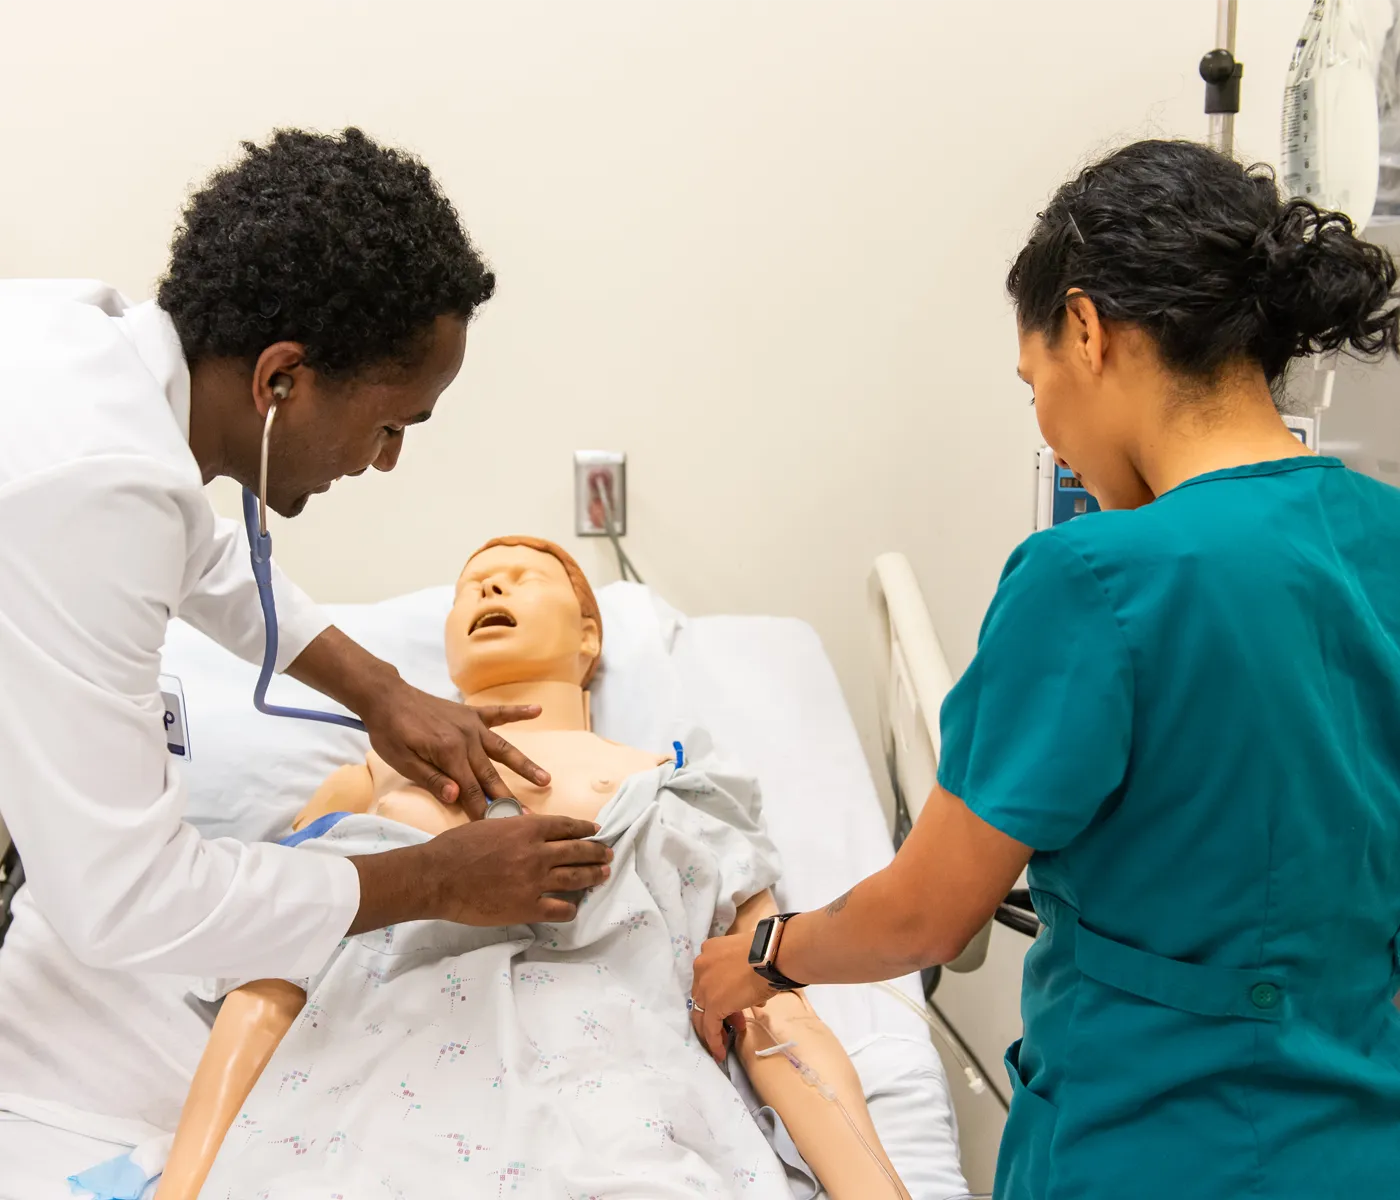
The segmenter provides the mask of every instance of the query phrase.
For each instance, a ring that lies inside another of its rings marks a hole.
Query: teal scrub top
[[[1029,538],[1010,558],[981,633],[977,655],[943,708],[940,784],[990,825],[1034,849],[1028,876],[1045,929],[1025,958],[1022,1038],[1006,1056],[1014,1094],[997,1170],[997,1200],[1359,1199],[1400,1193],[1400,969],[1400,492],[1325,458],[1304,457],[1229,469],[1190,480],[1142,509],[1089,515]]]

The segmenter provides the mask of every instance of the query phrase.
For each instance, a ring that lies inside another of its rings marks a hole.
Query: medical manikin
[[[716,849],[705,861],[725,872],[762,862],[767,841],[755,819],[725,817],[725,780],[676,768],[671,759],[605,741],[590,731],[587,686],[600,657],[602,630],[598,606],[579,568],[561,548],[531,538],[508,538],[489,543],[466,563],[444,634],[451,676],[469,705],[538,704],[541,717],[512,727],[513,741],[553,776],[548,788],[508,776],[513,792],[530,811],[598,820],[607,839],[620,806],[644,813],[616,843],[612,876],[583,899],[574,923],[490,931],[428,921],[346,940],[338,954],[379,952],[398,935],[432,937],[394,982],[374,965],[356,975],[334,964],[315,981],[251,981],[227,993],[190,1090],[156,1200],[195,1198],[213,1169],[208,1195],[325,1196],[303,1172],[330,1157],[361,1154],[366,1174],[316,1176],[315,1185],[349,1177],[380,1194],[417,1198],[457,1183],[468,1194],[542,1196],[790,1194],[779,1163],[686,1019],[690,965],[711,920],[747,930],[777,908],[762,881],[721,884],[694,927],[648,948],[646,922],[703,891],[706,872],[688,866],[684,839],[691,824]],[[736,1050],[755,1092],[774,1110],[832,1200],[908,1197],[876,1136],[853,1064],[800,992],[776,996],[738,1038]],[[366,762],[330,775],[295,824],[310,831],[347,812],[327,837],[357,822],[421,839],[469,818],[402,779],[372,753]],[[593,1140],[609,1168],[603,1175],[549,1174],[569,1159],[589,1159],[588,1123],[610,1105],[624,1112],[650,1084],[649,1070],[675,1081],[659,1111],[639,1110]],[[600,1046],[633,1081],[609,1088],[607,1070],[572,1070],[550,1037],[560,1030],[596,1038],[609,1027],[619,1041]],[[396,1048],[375,1004],[402,1005],[397,995],[424,1007],[398,1035],[425,1043],[427,1056],[384,1068]],[[518,1035],[514,1058],[460,1021],[497,1003],[503,989],[522,1006],[490,1029]],[[722,1144],[710,1174],[647,1175],[652,1155],[669,1162],[706,1156],[700,1142]],[[329,1035],[363,1058],[337,1076],[304,1050]],[[522,1125],[556,1119],[562,1131],[534,1160],[515,1143]],[[638,884],[628,870],[652,874],[659,910],[606,895]],[[511,1087],[545,1088],[559,1079],[558,1094],[533,1118]],[[314,1103],[336,1111],[332,1125],[297,1124]],[[629,976],[624,945],[636,933],[635,950],[648,956]],[[587,931],[611,905],[621,914],[597,937]],[[568,979],[585,988],[580,1008],[562,997]],[[455,937],[490,942],[453,958]],[[490,971],[498,991],[474,991]],[[256,1166],[238,1163],[256,1151],[269,1155]],[[493,1173],[470,1177],[474,1157]],[[490,1157],[511,1142],[509,1161]],[[554,995],[558,1010],[534,1010]],[[570,938],[591,943],[570,954]],[[605,1000],[588,997],[604,984]]]

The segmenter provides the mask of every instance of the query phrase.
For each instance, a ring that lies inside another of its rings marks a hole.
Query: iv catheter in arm
[[[250,551],[250,558],[264,619],[266,640],[262,665],[254,691],[254,705],[258,711],[270,715],[329,723],[364,731],[365,725],[354,717],[327,712],[269,704],[266,699],[266,693],[275,668],[278,650],[278,628],[272,579],[271,543],[268,531],[266,502],[270,432],[277,412],[277,404],[273,402],[267,414],[261,442],[259,488],[256,494],[245,487],[242,494],[242,504]]]

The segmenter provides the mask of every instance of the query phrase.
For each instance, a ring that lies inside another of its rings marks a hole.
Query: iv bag
[[[1389,0],[1313,0],[1291,61],[1285,84],[1282,127],[1283,190],[1290,196],[1308,199],[1323,208],[1343,211],[1361,228],[1370,220],[1377,197],[1380,140],[1376,83],[1376,62],[1380,40],[1394,19]]]
[[[1377,89],[1380,125],[1380,165],[1378,195],[1371,225],[1400,222],[1400,0],[1390,0],[1392,23],[1388,34],[1384,39],[1378,59]]]

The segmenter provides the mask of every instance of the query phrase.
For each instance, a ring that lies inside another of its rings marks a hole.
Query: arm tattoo
[[[830,918],[835,916],[846,907],[854,889],[848,891],[827,905],[825,911]]]

